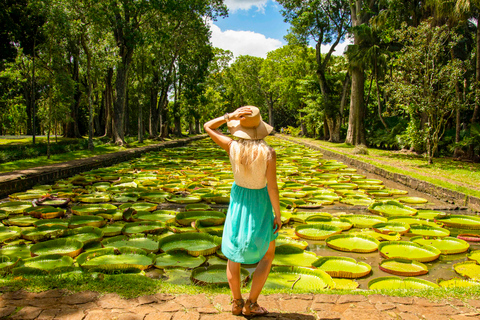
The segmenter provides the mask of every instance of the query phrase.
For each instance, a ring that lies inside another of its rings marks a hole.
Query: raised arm
[[[281,216],[279,200],[279,194],[277,182],[276,171],[276,155],[275,151],[271,148],[271,158],[267,162],[267,170],[266,174],[267,180],[267,188],[269,196],[275,215],[274,224],[273,228],[277,228],[276,229],[275,233],[279,231],[282,225],[281,220]]]
[[[236,110],[232,113],[228,113],[223,116],[213,119],[209,121],[204,124],[204,129],[209,135],[215,143],[224,149],[228,154],[229,150],[230,144],[232,140],[231,138],[224,135],[218,131],[216,129],[228,121],[225,120],[242,120],[244,115],[253,113],[249,107],[241,107]]]

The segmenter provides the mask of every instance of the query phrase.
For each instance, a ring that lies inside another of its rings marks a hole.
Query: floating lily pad
[[[21,260],[19,258],[13,259],[11,257],[4,255],[0,255],[0,271],[2,272],[6,272],[18,265]]]
[[[462,233],[457,235],[457,238],[460,239],[470,242],[480,242],[480,235],[478,234]]]
[[[372,227],[376,232],[388,234],[392,232],[394,232],[398,233],[402,235],[406,233],[410,230],[410,226],[406,223],[398,222],[386,222],[384,223],[379,223],[372,226]]]
[[[85,203],[91,203],[108,202],[111,200],[110,196],[108,193],[96,192],[98,193],[93,193],[82,195],[77,196],[76,199],[77,201]]]
[[[409,234],[414,235],[430,237],[446,237],[450,235],[450,231],[446,229],[438,227],[436,227],[425,225],[411,225],[410,228]]]
[[[368,288],[372,290],[391,289],[419,289],[436,288],[440,287],[436,284],[425,280],[414,278],[410,278],[388,277],[380,277],[370,281],[368,284]]]
[[[418,210],[416,215],[414,216],[417,218],[429,220],[433,220],[436,216],[444,214],[442,213],[444,212],[433,210]]]
[[[300,225],[295,228],[295,232],[298,237],[311,240],[323,240],[332,235],[341,233],[342,229],[338,227],[320,223],[315,223],[317,224],[312,224]]]
[[[87,227],[74,228],[76,229],[70,229],[65,231],[62,236],[67,239],[72,239],[77,240],[81,242],[85,245],[91,243],[91,242],[100,241],[102,240],[104,235],[102,230],[98,228],[86,226]]]
[[[347,198],[341,199],[340,202],[346,204],[356,206],[367,206],[371,205],[374,201],[374,200],[368,198],[362,197],[349,197]]]
[[[274,259],[272,264],[279,266],[294,266],[311,267],[312,263],[318,259],[314,252],[305,251],[297,246],[291,245],[284,245],[276,248]]]
[[[137,202],[135,203],[126,203],[119,206],[119,209],[123,209],[131,208],[135,210],[136,211],[153,211],[157,209],[157,204],[155,204],[144,202]]]
[[[109,237],[120,235],[125,223],[113,223],[100,228],[104,234],[104,236]]]
[[[52,254],[47,255],[43,255],[23,260],[22,267],[32,269],[37,269],[41,270],[52,271],[62,269],[73,266],[73,261],[72,257],[64,255]]]
[[[371,272],[371,266],[366,263],[362,262],[357,262],[355,259],[347,257],[337,257],[332,256],[328,257],[323,257],[311,264],[315,267],[328,273],[331,277],[338,278],[358,278],[363,277],[367,275]]]
[[[480,229],[480,217],[475,216],[459,215],[440,215],[435,218],[435,222],[440,222],[449,227],[459,228],[466,229]]]
[[[9,214],[20,214],[24,212],[24,211],[29,208],[33,205],[29,202],[15,201],[11,201],[9,202],[1,203],[0,206],[0,210],[2,210],[8,213]]]
[[[77,257],[77,263],[83,268],[94,271],[116,272],[129,271],[133,269],[144,270],[153,265],[155,256],[146,254],[146,251],[136,248],[129,248],[123,247],[118,249],[109,248],[94,250],[95,251],[86,252]]]
[[[159,210],[152,212],[144,211],[140,211],[133,215],[133,220],[138,221],[149,221],[166,222],[173,221],[175,220],[176,212],[174,211],[160,210]]]
[[[182,251],[172,251],[169,253],[164,253],[157,255],[156,260],[155,267],[160,269],[169,268],[184,268],[188,269],[197,267],[203,264],[207,259],[203,256],[199,256],[195,257],[188,254]]]
[[[429,221],[413,217],[401,216],[394,216],[392,217],[388,217],[388,222],[401,222],[408,223],[410,226],[415,225],[426,225],[436,227],[440,227],[440,225],[432,221]]]
[[[306,241],[301,241],[285,237],[281,236],[278,236],[275,242],[275,246],[278,247],[285,245],[289,245],[297,247],[303,250],[304,250],[307,248],[308,244]]]
[[[400,276],[404,276],[409,277],[422,275],[428,273],[428,269],[427,266],[420,262],[414,260],[410,260],[398,258],[394,258],[390,259],[385,259],[379,264],[379,269],[385,272]]]
[[[358,288],[359,287],[359,283],[354,280],[350,279],[338,278],[334,278],[333,281],[332,286],[331,284],[330,289],[337,290],[354,290]]]
[[[69,228],[76,228],[88,226],[100,228],[101,227],[106,223],[103,217],[99,216],[72,216],[69,220]]]
[[[72,257],[75,257],[81,253],[84,244],[80,241],[72,239],[56,239],[54,240],[50,240],[32,245],[30,249],[32,256],[49,255],[53,254],[64,255]]]
[[[166,201],[166,197],[167,198],[171,196],[171,194],[167,192],[143,192],[145,193],[140,193],[140,198],[144,199],[143,200],[155,203],[161,203]]]
[[[416,243],[405,241],[391,241],[380,243],[379,248],[378,248],[381,255],[385,258],[398,258],[410,260],[415,260],[421,262],[429,262],[437,259],[441,253],[441,251],[434,247],[426,245],[421,245]]]
[[[200,203],[192,203],[194,204],[189,204],[185,206],[185,211],[204,211],[213,209],[209,205]]]
[[[23,244],[7,245],[3,246],[0,250],[0,255],[2,255],[7,256],[11,258],[11,260],[16,260],[20,258],[25,259],[30,258],[31,256],[30,249],[31,245],[24,244],[22,243]]]
[[[373,213],[382,215],[387,217],[398,216],[411,216],[416,214],[417,210],[413,208],[404,205],[396,201],[392,200],[388,200],[386,201],[382,201],[376,202],[369,206],[368,210]]]
[[[33,226],[36,221],[38,221],[38,219],[33,217],[27,216],[17,216],[13,217],[10,217],[6,220],[3,221],[4,224],[14,226],[24,227],[29,226]]]
[[[160,239],[160,249],[164,252],[168,252],[172,250],[182,250],[187,251],[187,253],[193,256],[208,255],[215,253],[219,249],[221,245],[221,238],[217,237],[204,233],[182,233],[167,236]]]
[[[124,235],[120,236],[117,236],[110,238],[102,240],[102,245],[105,247],[119,248],[124,247],[129,247],[141,249],[149,253],[156,253],[159,249],[159,241],[154,236],[150,235],[133,235],[129,237]]]
[[[165,223],[161,222],[153,221],[140,221],[138,222],[128,223],[124,225],[124,226],[121,232],[126,235],[130,235],[138,233],[142,233],[146,234],[151,233],[160,233],[166,229],[166,227]]]
[[[395,199],[404,203],[415,204],[423,204],[428,202],[428,200],[424,198],[418,197],[400,197]]]
[[[373,252],[377,250],[379,245],[379,241],[372,237],[361,235],[341,234],[339,235],[334,235],[326,239],[327,246],[336,250],[351,252],[361,252],[365,253],[369,252]]]
[[[476,261],[467,261],[459,263],[453,265],[454,270],[459,274],[470,279],[476,280],[479,281],[480,279],[480,265],[476,264]]]
[[[455,288],[470,287],[479,286],[480,282],[476,281],[463,279],[457,278],[454,278],[446,280],[442,279],[437,279],[437,283],[440,287],[451,288]]]
[[[62,217],[65,215],[65,210],[58,208],[50,206],[40,206],[38,207],[32,207],[30,208],[25,210],[25,213],[34,217],[38,219],[50,219]]]
[[[42,226],[35,228],[23,231],[22,231],[21,235],[23,239],[37,242],[46,240],[52,238],[50,237],[55,237],[63,233],[67,228],[66,226],[58,225],[55,225],[51,226]]]
[[[422,237],[413,237],[409,241],[423,245],[427,245],[432,246],[440,250],[442,254],[455,254],[464,252],[468,250],[470,245],[466,241],[459,239],[451,237],[447,237],[439,239],[425,239]]]
[[[191,224],[194,221],[200,220],[204,226],[211,225],[219,225],[224,223],[226,217],[223,212],[215,211],[190,211],[188,212],[181,212],[177,214],[175,218],[176,222],[182,225],[187,226]]]
[[[374,225],[378,223],[387,222],[387,219],[383,217],[367,215],[351,214],[344,214],[339,216],[340,218],[344,218],[348,220],[357,228],[370,228]]]
[[[326,289],[333,286],[333,280],[327,273],[321,270],[317,270],[303,267],[285,266],[283,267],[272,267],[265,284],[265,288],[272,289],[282,289],[287,288],[293,290],[297,289],[300,290],[307,290],[309,291]]]
[[[45,226],[49,226],[58,225],[68,227],[69,221],[65,219],[41,219],[43,220],[38,220],[34,222],[34,226],[38,227]]]
[[[169,202],[184,204],[188,204],[197,203],[202,201],[202,198],[199,196],[189,195],[191,196],[173,196],[169,198],[165,199]]]
[[[13,241],[17,239],[21,236],[21,232],[19,228],[13,227],[6,227],[0,226],[0,243],[5,243]]]
[[[310,217],[305,220],[306,223],[320,223],[338,227],[343,231],[351,229],[353,227],[353,223],[351,223],[349,219],[343,218],[332,218],[324,216],[320,216],[316,215]]]
[[[117,209],[116,205],[110,204],[91,204],[87,205],[83,205],[73,206],[71,209],[72,213],[76,215],[88,215],[100,213],[110,212]]]
[[[212,265],[207,267],[198,267],[192,270],[191,279],[194,284],[203,286],[206,285],[224,286],[228,286],[228,281],[227,277],[226,266],[222,265]],[[240,268],[240,272],[241,282],[244,286],[248,280],[249,276],[249,272],[244,268]]]
[[[476,261],[479,265],[480,263],[480,250],[473,250],[475,251],[471,251],[467,256],[468,259],[471,260]]]

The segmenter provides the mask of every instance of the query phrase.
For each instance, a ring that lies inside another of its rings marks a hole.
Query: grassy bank
[[[480,163],[475,163],[456,161],[451,158],[447,158],[443,157],[434,159],[434,163],[430,165],[424,156],[409,152],[386,150],[367,148],[368,154],[364,155],[354,154],[354,146],[343,143],[333,143],[325,141],[306,138],[288,137],[294,141],[307,142],[313,144],[330,151],[347,156],[351,158],[372,164],[376,166],[392,172],[403,174],[452,190],[460,192],[471,196],[480,197]]]
[[[91,291],[102,293],[116,293],[125,298],[131,298],[158,293],[175,294],[203,294],[210,295],[225,294],[230,295],[229,287],[184,285],[174,284],[140,275],[130,275],[126,274],[114,275],[99,275],[79,274],[67,277],[55,276],[54,275],[21,277],[6,276],[0,280],[0,286],[7,287],[11,290],[25,290],[33,292],[40,292],[55,289],[67,289],[74,292]],[[264,289],[261,293],[266,295],[279,293],[286,294],[298,294],[302,293],[315,294],[351,294],[368,296],[374,294],[380,294],[403,297],[423,297],[431,300],[450,299],[458,299],[463,300],[476,299],[480,298],[480,286],[453,288],[411,289],[377,290],[292,290],[288,288],[280,289]],[[243,293],[249,292],[249,288],[242,288]]]
[[[85,150],[84,149],[65,152],[57,154],[52,154],[49,160],[46,155],[39,156],[18,160],[6,162],[0,164],[0,173],[26,169],[52,164],[85,158],[99,155],[127,150],[131,148],[141,147],[161,143],[161,141],[147,139],[142,143],[138,143],[135,137],[125,138],[129,146],[118,146],[112,143],[106,142],[99,139],[95,139],[94,142],[95,147],[93,151]],[[26,142],[19,142],[22,143],[29,143],[28,141]]]

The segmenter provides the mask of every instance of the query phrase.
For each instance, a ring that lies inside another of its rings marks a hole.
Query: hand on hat
[[[229,120],[240,120],[244,118],[244,115],[252,114],[252,111],[250,107],[241,107],[237,109],[234,112],[229,114]]]

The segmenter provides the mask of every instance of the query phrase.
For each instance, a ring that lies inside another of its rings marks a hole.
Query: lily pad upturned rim
[[[189,211],[179,212],[175,217],[175,221],[180,224],[186,226],[190,225],[192,221],[202,220],[204,224],[219,225],[223,224],[226,218],[226,216],[223,212],[210,210],[211,211]],[[209,216],[204,218],[201,218],[202,215]]]
[[[305,274],[315,276],[319,278],[324,282],[325,282],[325,286],[320,289],[326,289],[332,286],[334,281],[330,275],[326,272],[322,270],[318,269],[314,269],[306,267],[296,266],[272,266],[270,273],[283,273],[300,274],[298,275]],[[292,283],[293,288],[294,283]]]
[[[385,259],[381,261],[379,265],[379,269],[385,272],[393,274],[399,276],[403,276],[410,277],[422,275],[428,273],[428,269],[426,265],[421,262],[414,260],[405,259],[399,258],[388,258],[390,259]],[[405,271],[390,269],[385,266],[385,264],[392,261],[401,263],[407,265],[415,265],[422,269],[421,270],[415,271]]]
[[[378,251],[377,250],[380,243],[378,240],[370,236],[362,235],[340,234],[336,234],[338,235],[333,235],[329,237],[325,240],[327,245],[328,246],[336,250],[348,252],[353,252],[366,253]],[[366,249],[358,248],[349,249],[346,247],[344,247],[332,244],[333,241],[339,239],[347,239],[351,238],[358,238],[362,239],[367,240],[377,245],[374,249],[370,249],[364,248]]]
[[[456,254],[465,252],[469,249],[470,245],[464,240],[452,237],[446,237],[434,239],[425,239],[420,236],[415,237],[410,237],[410,241],[424,245],[429,245],[434,247],[440,250],[442,254]],[[453,242],[461,246],[453,249],[444,248],[441,242]],[[429,244],[425,242],[434,242],[434,244]]]
[[[417,210],[413,208],[407,206],[397,201],[393,200],[385,200],[383,201],[377,201],[372,204],[368,207],[368,210],[373,213],[388,217],[399,216],[412,216],[416,214]],[[386,205],[395,206],[400,208],[409,212],[411,212],[411,214],[405,215],[400,215],[397,213],[392,213],[392,214],[387,210],[381,210],[377,207],[385,206]]]
[[[211,248],[200,250],[194,250],[186,248],[178,248],[174,250],[185,250],[189,254],[193,256],[198,256],[202,255],[205,256],[213,254],[221,247],[221,237],[213,236],[207,233],[201,233],[197,232],[191,233],[186,233],[180,233],[171,235],[164,237],[159,240],[159,247],[162,252],[169,252],[170,250],[165,251],[162,247],[164,244],[172,241],[185,239],[186,240],[207,240],[213,242],[211,243],[216,245]]]
[[[378,249],[381,256],[385,258],[400,258],[404,259],[415,260],[421,262],[428,262],[436,260],[441,255],[441,251],[434,247],[433,246],[423,245],[408,241],[390,241],[386,242],[381,242]],[[388,246],[400,246],[413,247],[427,251],[431,252],[433,255],[412,259],[411,256],[399,256],[389,255],[389,253],[384,253],[383,248]]]
[[[449,227],[453,227],[465,229],[470,229],[479,230],[480,228],[480,217],[475,216],[459,215],[446,215],[442,216],[438,215],[440,216],[435,217],[434,221],[436,222],[440,222]],[[474,224],[464,224],[456,222],[448,221],[453,218],[454,219],[458,219],[471,220],[479,223]]]
[[[436,284],[432,282],[425,280],[412,277],[401,278],[399,277],[394,276],[390,276],[388,277],[381,277],[373,279],[368,283],[368,288],[371,290],[375,290],[390,289],[388,288],[372,288],[372,286],[381,282],[392,280],[401,281],[405,283],[411,282],[414,283],[418,283],[424,285],[425,287],[436,288],[440,287]],[[415,289],[409,288],[407,289],[411,290]]]
[[[86,252],[77,257],[77,262],[83,269],[110,271],[127,271],[132,269],[143,270],[147,269],[154,264],[155,260],[154,255],[148,253],[144,250],[138,248],[126,247],[117,248],[104,248]],[[130,263],[130,264],[115,263],[109,264],[89,265],[85,265],[85,262],[92,260],[97,257],[104,256],[106,255],[117,256],[125,255],[136,256],[144,256],[150,258],[151,261],[152,262],[146,265],[134,264]]]
[[[192,256],[184,251],[174,251],[174,250],[168,253],[165,252],[157,255],[156,261],[154,267],[161,269],[179,268],[188,269],[192,269],[200,266],[204,264],[208,259],[202,255],[198,256]],[[165,261],[164,257],[171,258],[169,257],[175,258],[175,264],[171,264]],[[191,263],[194,262],[196,263],[185,265],[187,264],[182,264],[182,260],[186,260],[185,259]]]
[[[80,254],[83,249],[83,243],[77,240],[62,238],[59,239],[50,240],[42,242],[35,244],[30,247],[31,255],[36,257],[43,254],[37,254],[38,250],[46,247],[50,247],[57,248],[63,245],[70,245],[76,249],[63,253],[46,253],[42,255],[57,254],[62,255],[66,255],[73,258]]]
[[[310,240],[324,240],[330,236],[336,234],[340,234],[343,230],[339,227],[321,223],[316,223],[314,224],[307,224],[299,225],[295,227],[295,233],[298,237]],[[303,232],[301,231],[306,229],[317,229],[321,230],[330,231],[330,232],[324,235],[315,236],[302,233]]]
[[[360,278],[370,274],[372,269],[370,265],[364,262],[357,261],[353,258],[349,257],[329,256],[325,256],[320,258],[311,265],[324,271],[334,278],[347,278],[351,279],[356,278]],[[320,267],[329,260],[334,260],[339,261],[340,264],[338,270],[324,270]],[[343,270],[341,265],[343,261],[343,263],[355,264],[359,266],[359,269],[368,269],[366,270],[360,270],[357,272],[347,271]]]

